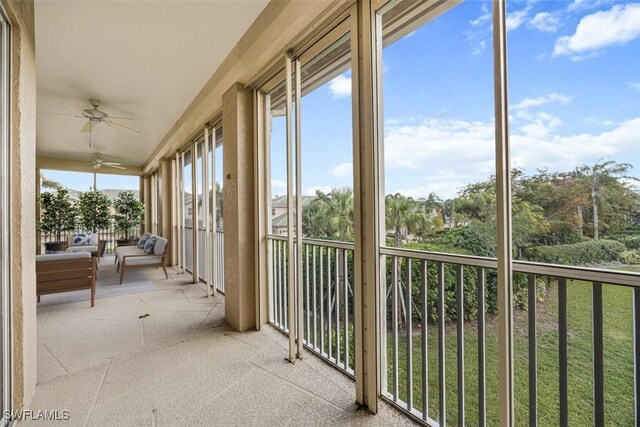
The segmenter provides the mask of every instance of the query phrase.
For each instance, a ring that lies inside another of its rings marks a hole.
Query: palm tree
[[[594,239],[599,239],[599,205],[601,202],[602,191],[609,187],[615,186],[620,178],[635,180],[638,181],[637,177],[628,176],[628,172],[634,167],[628,163],[619,163],[610,159],[609,161],[597,163],[592,166],[583,165],[576,170],[576,175],[583,180],[588,186],[590,191],[593,213]]]
[[[353,217],[354,210],[353,203],[353,191],[349,188],[333,188],[330,194],[329,201],[329,208],[330,222],[335,233],[335,237],[341,241],[352,241],[354,232]]]
[[[430,224],[430,214],[425,211],[425,205],[421,204],[410,197],[397,193],[394,195],[387,195],[385,200],[386,222],[386,228],[393,231],[393,247],[400,247],[408,234],[418,231],[425,230]],[[399,277],[395,285],[398,286],[398,291],[399,299],[401,304],[398,313],[398,324],[403,326],[407,309],[407,305],[411,305],[412,301],[405,301],[404,297],[406,293],[402,289],[407,286],[400,278],[402,277],[400,271],[400,263],[397,263],[396,277]]]
[[[386,222],[386,229],[393,232],[393,247],[400,247],[407,236],[412,233],[426,229],[431,224],[430,216],[425,210],[423,206],[412,198],[398,193],[394,195],[387,195],[385,200]]]

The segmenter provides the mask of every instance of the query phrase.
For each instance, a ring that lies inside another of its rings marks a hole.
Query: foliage
[[[133,192],[128,191],[118,193],[118,198],[114,201],[115,215],[114,214],[115,220],[116,230],[124,232],[126,239],[129,239],[130,233],[134,228],[139,227],[142,221],[142,215],[144,212],[144,206],[140,201],[136,199]]]
[[[398,193],[393,195],[387,195],[385,199],[386,228],[393,236],[393,247],[400,247],[409,234],[423,234],[432,226],[430,215],[426,210],[426,205],[419,202],[410,197]]]
[[[316,191],[316,199],[311,203],[303,208],[302,216],[303,218],[303,233],[310,237],[328,240],[353,241],[353,191],[349,188],[333,188],[330,193],[325,193],[321,191]]]
[[[77,217],[77,209],[75,205],[71,200],[67,189],[61,188],[54,192],[45,192],[40,195],[41,217],[40,228],[43,233],[48,234],[54,234],[57,242],[61,241],[62,232],[74,230],[76,225]]]
[[[640,235],[636,235],[632,236],[628,236],[618,239],[621,242],[626,246],[626,248],[630,250],[635,249],[640,249]]]
[[[617,261],[626,248],[622,243],[612,240],[592,240],[573,244],[562,245],[533,247],[526,250],[525,255],[526,260],[555,264],[574,265],[579,265],[600,264]]]
[[[80,193],[78,203],[79,219],[79,223],[82,228],[87,231],[97,232],[99,230],[107,229],[111,223],[111,213],[109,209],[111,204],[107,196],[99,191],[94,190],[89,192]]]
[[[619,260],[621,263],[628,264],[640,264],[640,250],[635,249],[637,250],[631,250],[623,251],[619,256]]]

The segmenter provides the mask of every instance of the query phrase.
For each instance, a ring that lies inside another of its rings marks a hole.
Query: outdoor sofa
[[[129,246],[120,246],[116,248],[116,257],[117,269],[120,273],[120,284],[122,284],[125,270],[129,268],[157,268],[161,266],[168,280],[168,274],[166,268],[166,257],[168,245],[167,239],[146,232],[138,241],[137,245]]]
[[[64,253],[40,255],[36,256],[36,285],[38,303],[42,295],[89,289],[91,294],[91,307],[94,307],[96,272],[96,259],[92,257],[89,252],[79,252],[73,253]]]

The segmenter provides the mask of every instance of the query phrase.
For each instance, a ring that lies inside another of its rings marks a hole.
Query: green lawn
[[[632,309],[631,289],[605,285],[603,289],[604,310],[605,392],[605,409],[606,425],[633,426],[633,386]],[[569,281],[567,286],[568,337],[569,425],[593,425],[592,404],[592,336],[591,285],[585,282]],[[544,302],[538,305],[538,425],[559,425],[557,298],[556,286],[549,289]],[[528,425],[528,355],[527,312],[517,312],[515,322],[515,363],[516,425]],[[478,409],[477,368],[477,329],[474,323],[466,323],[465,328],[465,358],[466,422],[470,425],[477,424]],[[486,343],[486,371],[487,425],[498,425],[498,381],[496,319],[492,318],[487,320]],[[446,376],[447,424],[457,424],[457,351],[455,326],[451,325],[446,333]],[[429,416],[438,420],[438,330],[430,327],[428,331]],[[422,362],[420,333],[413,338],[413,383],[414,407],[422,410],[421,381]],[[400,376],[399,385],[401,399],[406,400],[406,342],[403,338],[399,342]],[[391,368],[391,336],[389,336],[388,390],[394,390]],[[629,271],[640,271],[640,266],[633,266]]]

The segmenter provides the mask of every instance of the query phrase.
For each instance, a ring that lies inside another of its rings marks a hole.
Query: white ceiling
[[[142,165],[266,5],[269,0],[211,0],[68,1],[36,0],[35,14],[36,26],[37,86],[37,155],[41,156],[83,160],[91,159],[96,151],[102,152],[106,160],[115,159],[124,164]],[[74,109],[60,104],[62,102],[90,109],[89,98],[101,100],[100,109],[112,116],[134,117],[137,121],[121,123],[139,130],[144,134],[137,137],[101,123],[92,134],[93,149],[89,149],[88,134],[78,132],[87,120],[42,113],[78,114]]]

